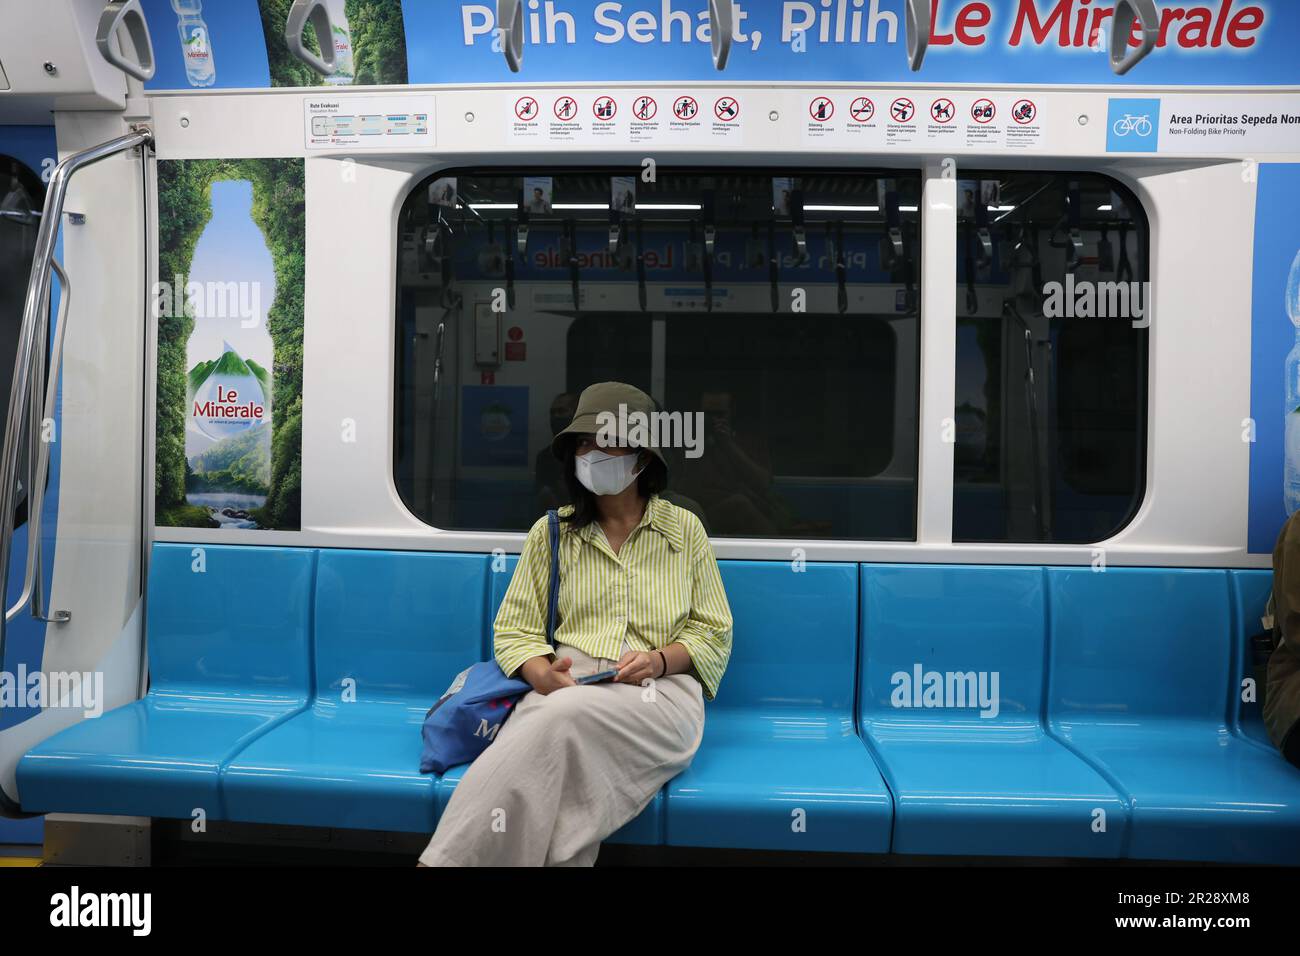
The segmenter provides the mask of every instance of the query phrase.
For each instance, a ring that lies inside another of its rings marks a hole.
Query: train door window
[[[38,175],[21,162],[11,157],[0,155],[0,383],[0,421],[6,420],[10,395],[8,385],[12,378],[29,277],[33,261],[45,189]],[[16,525],[26,520],[26,491],[19,493]],[[26,476],[26,449],[20,444],[19,476]],[[20,483],[25,485],[25,477],[20,477]]]
[[[954,541],[1091,543],[1110,537],[1134,516],[1144,493],[1149,285],[1147,220],[1135,196],[1114,180],[1097,174],[963,171],[959,183]]]
[[[400,218],[395,483],[411,512],[434,526],[470,530],[526,530],[543,510],[569,500],[565,478],[549,450],[551,436],[570,419],[580,390],[597,381],[619,380],[641,387],[667,412],[683,412],[700,430],[669,450],[669,499],[695,511],[713,536],[909,540],[915,537],[920,284],[919,174],[660,169],[650,182],[633,169],[538,170],[439,173],[418,185],[404,205]]]

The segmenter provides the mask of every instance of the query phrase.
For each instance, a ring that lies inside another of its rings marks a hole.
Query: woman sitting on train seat
[[[552,440],[573,504],[560,509],[559,605],[554,652],[545,639],[551,565],[546,516],[532,526],[494,625],[494,656],[504,671],[532,684],[492,743],[463,773],[419,865],[593,865],[603,840],[640,814],[662,786],[689,765],[702,741],[705,699],[713,700],[732,651],[732,617],[710,542],[697,516],[663,498],[668,466],[658,446],[634,447],[619,434],[617,446],[607,442],[602,413],[651,413],[655,406],[650,396],[628,384],[606,381],[582,391],[573,420]],[[576,679],[616,668],[612,681],[579,685]]]
[[[1300,520],[1296,512],[1287,520],[1276,543],[1273,559],[1273,575],[1274,648],[1269,656],[1263,714],[1270,738],[1290,763],[1300,768]]]

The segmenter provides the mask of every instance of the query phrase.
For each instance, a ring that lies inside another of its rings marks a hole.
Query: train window
[[[578,392],[595,381],[624,380],[650,393],[665,411],[686,413],[700,430],[669,452],[669,498],[697,512],[714,536],[907,540],[915,538],[920,282],[920,173],[699,170],[583,170],[441,172],[418,185],[404,205],[399,221],[395,474],[398,490],[413,513],[434,526],[470,530],[522,530],[568,496],[548,443],[572,413]]]
[[[1147,221],[1135,196],[1112,179],[1092,173],[962,172],[958,193],[958,289],[954,513],[954,541],[1096,542],[1114,534],[1135,515],[1144,489],[1149,282]]]
[[[0,423],[6,420],[9,398],[8,384],[12,378],[29,277],[33,260],[45,190],[39,176],[18,160],[0,154],[0,383]],[[26,521],[26,492],[19,492],[15,524]],[[25,442],[20,445],[19,476],[26,475]]]

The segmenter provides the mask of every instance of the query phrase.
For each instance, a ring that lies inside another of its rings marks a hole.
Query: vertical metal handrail
[[[38,337],[47,327],[54,251],[70,177],[80,169],[116,154],[153,144],[153,134],[147,127],[133,126],[132,132],[64,158],[53,170],[42,214],[25,301],[0,458],[0,588],[7,587],[14,527],[14,496],[20,443],[25,415],[30,423],[37,400],[33,392],[33,381],[44,382],[43,376],[34,380],[34,359]],[[26,587],[17,605],[0,616],[0,662],[4,659],[8,619],[20,610],[30,596],[31,590]],[[31,506],[37,499],[29,487],[28,535],[40,536],[40,514]],[[36,470],[29,461],[29,480]],[[58,368],[52,368],[51,374],[57,376]],[[45,356],[41,355],[42,369]]]
[[[28,451],[30,483],[28,493],[29,530],[27,568],[24,588],[30,592],[32,618],[45,623],[62,623],[70,620],[70,612],[60,609],[48,617],[45,612],[43,561],[43,504],[51,452],[50,443],[44,436],[45,422],[53,422],[71,295],[71,282],[57,260],[51,260],[51,265],[59,280],[61,290],[60,301],[49,365],[50,374],[43,394],[34,381],[31,386],[31,413]],[[43,319],[41,332],[37,335],[38,341],[46,341],[48,337]]]

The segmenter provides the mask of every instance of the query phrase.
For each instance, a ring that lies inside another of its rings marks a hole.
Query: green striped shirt
[[[697,516],[655,495],[650,498],[642,519],[615,555],[597,521],[577,531],[562,522],[559,552],[560,582],[555,643],[576,647],[594,657],[620,659],[624,642],[634,651],[651,651],[679,641],[687,650],[707,700],[713,700],[731,653],[733,622],[713,550]],[[494,656],[504,672],[511,676],[527,659],[552,653],[546,639],[550,562],[547,519],[543,515],[528,532],[519,561],[494,624]],[[571,512],[571,505],[560,509],[561,517]]]

